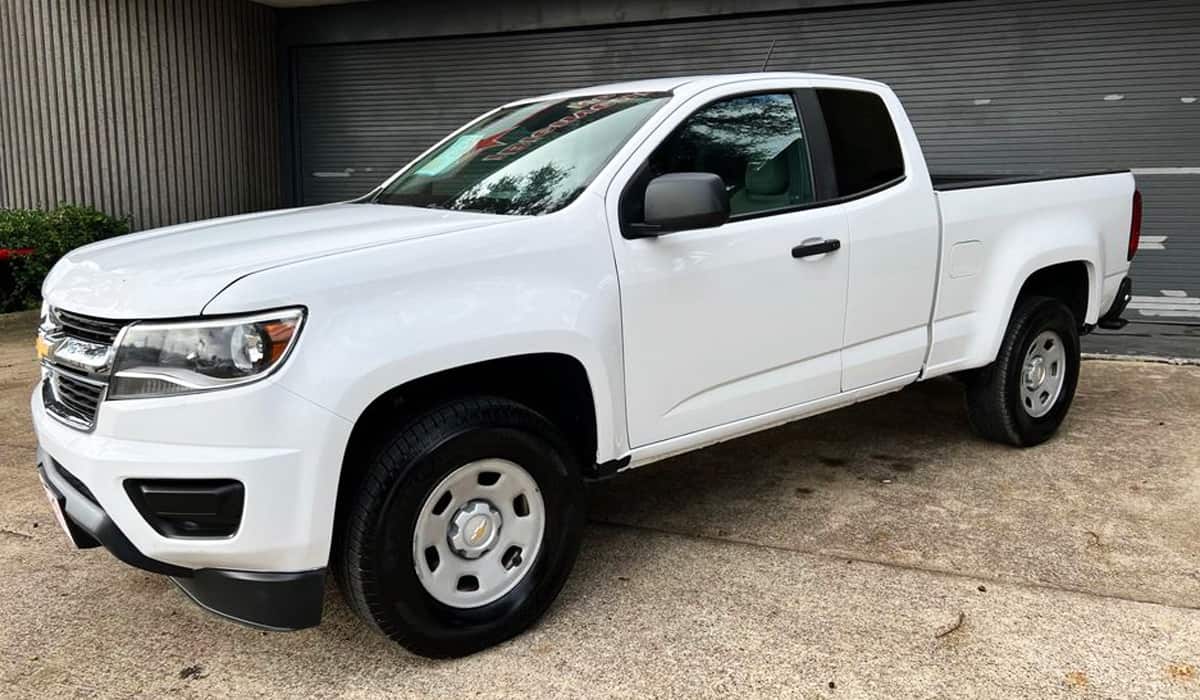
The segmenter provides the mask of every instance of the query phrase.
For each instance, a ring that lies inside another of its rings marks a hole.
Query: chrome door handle
[[[820,239],[810,242],[806,242],[796,246],[791,249],[791,253],[792,257],[798,259],[810,257],[836,251],[840,249],[840,241],[836,239]]]

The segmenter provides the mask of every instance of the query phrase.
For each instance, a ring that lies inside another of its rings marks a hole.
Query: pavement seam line
[[[1114,354],[1110,353],[1080,353],[1083,360],[1126,362],[1135,362],[1165,364],[1180,366],[1195,366],[1200,365],[1200,358],[1170,357],[1147,355]]]
[[[945,576],[973,581],[981,581],[998,585],[1009,585],[1024,588],[1075,594],[1102,600],[1115,600],[1156,606],[1174,610],[1200,611],[1200,605],[1195,606],[1109,594],[1024,579],[1005,579],[987,575],[971,574],[868,558],[857,555],[840,555],[812,550],[791,548],[742,540],[699,534],[686,534],[651,526],[590,519],[589,524],[649,532],[688,539],[694,539],[730,545],[739,545],[768,550],[802,554],[833,561],[851,561],[916,572]]]

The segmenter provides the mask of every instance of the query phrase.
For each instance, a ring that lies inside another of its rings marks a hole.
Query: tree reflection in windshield
[[[628,93],[582,97],[527,104],[501,110],[417,161],[373,200],[382,203],[515,215],[538,215],[561,209],[576,198],[623,143],[670,95],[663,93]]]
[[[454,199],[454,209],[520,215],[534,215],[559,209],[577,196],[581,188],[567,189],[562,186],[574,168],[565,169],[553,163],[549,163],[529,173],[506,175],[495,180],[491,178],[468,189]]]

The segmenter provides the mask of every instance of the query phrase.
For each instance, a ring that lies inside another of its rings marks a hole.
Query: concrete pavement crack
[[[743,540],[698,534],[686,534],[657,527],[593,519],[589,517],[588,524],[621,529],[637,530],[687,539],[699,540],[731,545],[739,545],[766,550],[789,552],[817,557],[831,561],[851,561],[902,570],[950,577],[973,581],[980,581],[1001,585],[1009,585],[1027,589],[1075,594],[1102,600],[1113,600],[1158,606],[1169,609],[1200,611],[1200,605],[1184,605],[1155,600],[1097,592],[1085,589],[1025,579],[1006,579],[983,574],[974,574],[902,563],[850,554],[836,554],[814,550],[785,547]]]

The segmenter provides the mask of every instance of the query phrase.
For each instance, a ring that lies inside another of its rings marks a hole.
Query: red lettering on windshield
[[[525,151],[547,137],[595,113],[629,101],[629,97],[622,98],[603,99],[589,104],[585,102],[574,106],[578,107],[577,111],[562,117],[520,139],[516,142],[495,153],[482,157],[486,161],[503,160],[511,156]],[[498,142],[494,145],[504,145]]]

